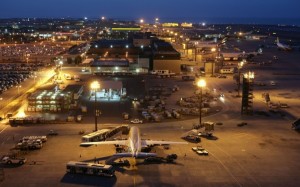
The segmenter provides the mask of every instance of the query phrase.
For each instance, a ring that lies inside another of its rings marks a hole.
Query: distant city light
[[[140,19],[140,23],[144,23],[144,19]]]
[[[87,20],[89,18],[85,17],[84,16],[84,20]]]
[[[102,15],[101,20],[105,20],[105,17],[103,16]]]
[[[202,26],[206,26],[206,23],[204,22],[203,21]]]

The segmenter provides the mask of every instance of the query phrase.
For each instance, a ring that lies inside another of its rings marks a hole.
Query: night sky
[[[149,21],[152,21],[155,17],[164,18],[225,18],[300,18],[300,0],[1,0],[0,9],[0,18],[33,17],[71,17],[80,18],[84,17],[93,18],[98,18],[102,16],[113,18],[135,19],[144,18]]]

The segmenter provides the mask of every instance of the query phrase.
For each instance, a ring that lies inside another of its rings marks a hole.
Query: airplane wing
[[[92,142],[87,142],[79,144],[82,146],[93,145],[106,145],[104,144],[109,145],[109,144],[120,145],[127,145],[127,140],[116,140],[114,141],[108,141]]]
[[[163,145],[178,144],[189,144],[186,142],[177,142],[169,141],[165,141],[161,140],[163,141],[151,140],[142,140],[142,146],[145,147],[149,145]]]
[[[158,155],[155,153],[151,153],[139,152],[136,156],[136,157],[141,158],[150,157],[154,157]],[[114,156],[123,157],[133,157],[132,153],[118,153],[114,154]]]

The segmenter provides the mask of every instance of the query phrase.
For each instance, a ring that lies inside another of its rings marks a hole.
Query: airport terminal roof
[[[102,40],[95,41],[91,43],[91,46],[95,48],[125,48],[127,45],[129,49],[131,47],[131,43],[127,40],[112,40],[100,39]]]
[[[100,59],[102,60],[97,60],[92,62],[90,66],[93,67],[117,67],[115,66],[124,67],[129,67],[129,61],[125,59],[106,59],[104,60]]]

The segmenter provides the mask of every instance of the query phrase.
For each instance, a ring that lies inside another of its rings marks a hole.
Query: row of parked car
[[[34,76],[34,72],[38,70],[43,65],[40,63],[36,63],[38,64],[0,64],[0,94],[8,90],[8,89],[18,85],[25,80],[30,77],[32,77]]]
[[[142,111],[142,115],[144,119],[148,121],[152,121],[159,122],[165,118],[169,119],[172,118],[179,119],[181,117],[180,113],[176,110],[175,109],[171,111],[167,110],[162,111],[164,112],[155,113],[157,112]]]

